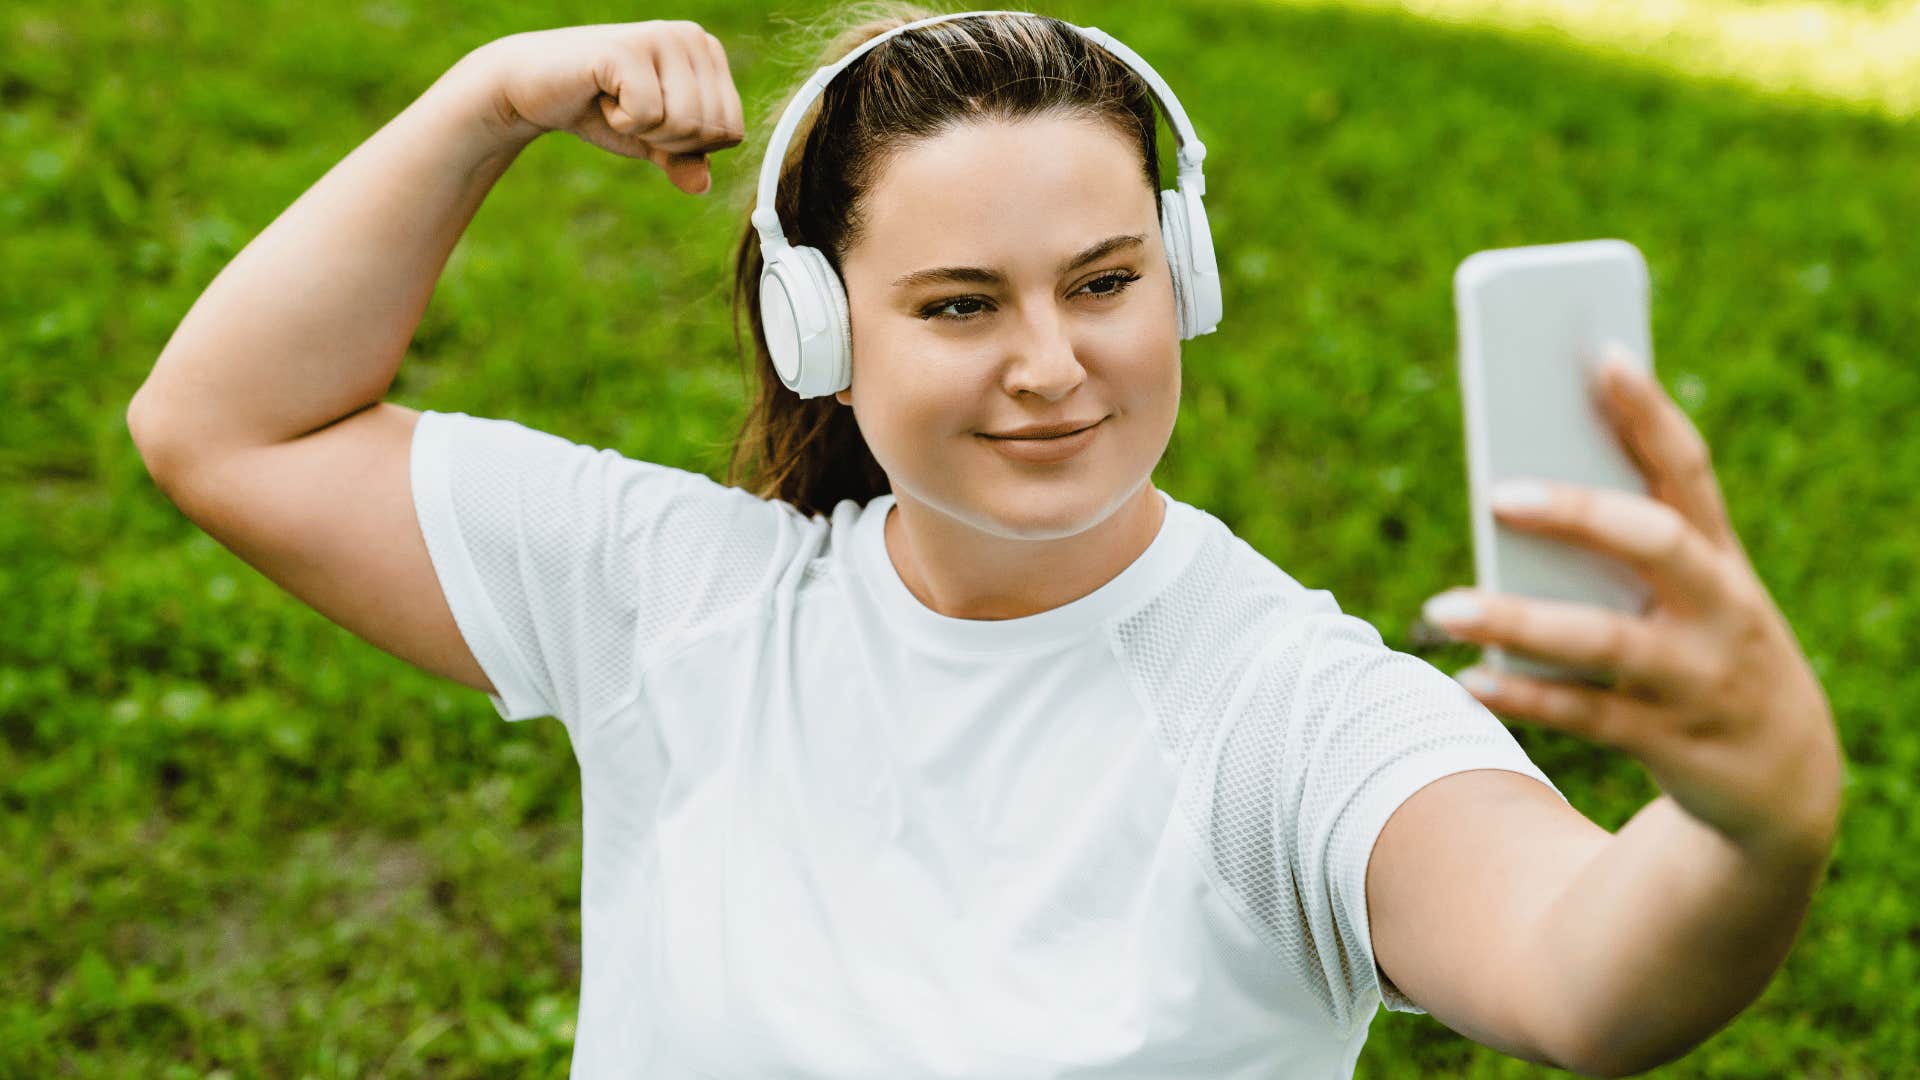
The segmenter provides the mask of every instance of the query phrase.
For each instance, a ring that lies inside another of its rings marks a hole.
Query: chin
[[[1104,522],[1124,504],[1131,491],[1113,487],[1071,486],[1036,484],[1020,486],[985,494],[976,505],[975,527],[1005,538],[1038,541],[1062,539],[1080,534]]]

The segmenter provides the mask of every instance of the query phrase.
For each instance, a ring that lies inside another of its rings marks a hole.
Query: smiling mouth
[[[1003,441],[1050,441],[1065,438],[1082,433],[1098,425],[1102,420],[1075,430],[1047,436],[1002,436],[980,433],[982,437]]]
[[[1087,429],[1083,428],[1075,431],[1048,436],[1026,436],[1014,437],[988,435],[984,437],[1005,441],[1051,441],[1071,436]]]

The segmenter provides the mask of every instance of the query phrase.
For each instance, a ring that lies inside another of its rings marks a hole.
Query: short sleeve
[[[570,725],[589,723],[630,698],[648,661],[681,637],[740,608],[767,590],[797,547],[806,520],[790,505],[718,483],[703,474],[624,457],[615,451],[582,445],[505,420],[423,411],[412,439],[410,469],[415,508],[433,565],[458,627],[496,691],[487,696],[507,721],[554,715]]]
[[[1394,810],[1421,788],[1443,776],[1476,769],[1499,769],[1531,776],[1565,799],[1564,795],[1528,757],[1499,719],[1448,675],[1419,658],[1387,648],[1372,625],[1348,614],[1328,611],[1310,617],[1303,631],[1297,687],[1289,702],[1287,765],[1282,767],[1282,795],[1293,812],[1284,821],[1284,841],[1314,940],[1324,944],[1314,952],[1349,1024],[1365,1022],[1383,1002],[1390,1011],[1425,1013],[1376,967],[1367,915],[1366,875],[1375,840]]]
[[[1179,802],[1214,885],[1344,1037],[1369,1021],[1383,1001],[1393,1011],[1424,1012],[1377,973],[1367,921],[1365,879],[1374,840],[1394,809],[1428,782],[1456,772],[1493,768],[1528,774],[1559,793],[1493,713],[1447,675],[1417,657],[1388,648],[1372,625],[1343,612],[1327,590],[1306,588],[1220,525],[1175,584],[1113,629],[1117,647],[1180,772]]]

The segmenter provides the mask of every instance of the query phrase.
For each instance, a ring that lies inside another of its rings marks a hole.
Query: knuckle
[[[1676,661],[1681,676],[1687,680],[1692,698],[1698,703],[1715,707],[1723,707],[1736,700],[1744,679],[1744,670],[1737,649],[1726,647],[1728,643],[1721,642],[1717,648],[1712,641],[1704,641],[1689,650],[1687,656]]]
[[[1651,536],[1650,549],[1660,563],[1672,563],[1684,553],[1689,539],[1687,523],[1677,510],[1665,503],[1654,503],[1653,519],[1649,525]]]
[[[1679,456],[1680,460],[1679,468],[1682,475],[1690,479],[1696,479],[1711,475],[1712,471],[1710,451],[1703,437],[1689,425]]]
[[[1741,669],[1735,650],[1714,651],[1702,650],[1707,653],[1699,662],[1701,685],[1707,690],[1710,700],[1724,702],[1737,691],[1741,682]]]
[[[706,33],[696,22],[682,19],[661,19],[629,24],[633,31],[628,40],[636,46],[650,49],[657,52],[663,49],[671,50],[681,47],[689,40],[698,40],[698,35]]]
[[[1616,699],[1605,696],[1596,696],[1592,701],[1590,713],[1586,721],[1589,735],[1592,740],[1607,746],[1624,747],[1633,736],[1624,709]]]
[[[1593,719],[1582,716],[1577,693],[1566,686],[1547,684],[1537,687],[1535,702],[1540,714],[1555,723],[1566,724],[1576,721]]]
[[[1636,628],[1632,647],[1636,652],[1631,672],[1623,677],[1630,681],[1639,695],[1660,698],[1683,693],[1695,680],[1688,648],[1675,648],[1670,639],[1664,638],[1654,627],[1642,624]]]
[[[1481,607],[1481,615],[1477,620],[1473,620],[1484,632],[1503,634],[1510,630],[1514,621],[1513,602],[1509,597],[1501,594],[1493,594],[1482,592],[1478,597]]]
[[[1528,715],[1537,715],[1539,710],[1539,691],[1534,681],[1526,677],[1518,676],[1509,672],[1500,676],[1497,689],[1498,708],[1504,711]]]
[[[1634,631],[1634,624],[1624,617],[1615,616],[1607,619],[1600,661],[1620,671],[1636,673],[1641,669],[1643,659],[1639,637]]]
[[[1553,493],[1549,509],[1567,521],[1577,525],[1584,525],[1590,521],[1594,509],[1590,492],[1587,488],[1576,486],[1567,486],[1556,489]]]
[[[1723,572],[1731,581],[1729,591],[1741,608],[1753,614],[1755,622],[1777,620],[1782,618],[1773,598],[1764,583],[1747,563],[1730,559],[1723,559],[1720,563]]]
[[[1750,573],[1742,573],[1737,564],[1722,556],[1719,552],[1710,549],[1703,554],[1709,565],[1710,584],[1729,609],[1739,618],[1746,619],[1752,614],[1762,611],[1772,603],[1765,595],[1763,588]]]
[[[1563,517],[1568,526],[1587,537],[1602,538],[1617,530],[1610,527],[1619,516],[1620,510],[1617,495],[1611,492],[1577,486],[1565,492]]]
[[[635,131],[650,131],[660,126],[666,118],[665,104],[658,93],[640,96],[637,109],[632,114],[635,118]]]

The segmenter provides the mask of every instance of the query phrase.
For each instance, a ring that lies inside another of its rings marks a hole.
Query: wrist
[[[1836,740],[1825,740],[1819,745],[1795,757],[1800,766],[1792,782],[1781,785],[1781,805],[1791,811],[1776,828],[1763,835],[1751,837],[1740,844],[1749,856],[1783,867],[1796,867],[1817,874],[1824,868],[1838,838],[1845,779],[1845,758]]]
[[[487,153],[511,158],[545,131],[518,113],[502,91],[495,51],[488,44],[471,51],[457,61],[429,92],[439,96],[453,112],[469,120],[484,140]]]

